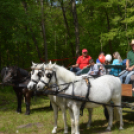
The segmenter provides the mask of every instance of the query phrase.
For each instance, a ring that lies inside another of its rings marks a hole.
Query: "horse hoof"
[[[120,126],[119,130],[123,130],[125,128],[121,127]]]
[[[90,128],[90,124],[87,124],[87,129]]]
[[[30,115],[30,113],[25,113],[25,115]]]
[[[16,113],[20,114],[22,112],[20,111],[16,111]]]
[[[107,126],[106,131],[111,131],[111,129],[112,128],[108,127]]]
[[[52,133],[52,134],[56,134],[57,132],[56,133],[57,128],[53,128]]]
[[[64,130],[64,134],[68,134],[68,133],[67,129],[65,132]]]

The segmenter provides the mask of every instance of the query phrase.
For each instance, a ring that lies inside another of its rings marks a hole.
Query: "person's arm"
[[[80,62],[80,58],[78,56],[78,58],[75,65],[72,65],[73,68],[75,68],[79,67]]]
[[[91,75],[92,70],[91,67],[88,73],[88,75]]]
[[[134,69],[134,65],[130,67],[129,66],[129,60],[127,58],[126,65],[126,70],[131,71]]]
[[[126,71],[129,67],[129,59],[127,59],[126,62]]]
[[[94,71],[93,75],[97,75],[99,71],[98,65],[95,64],[94,66],[94,70],[93,73]]]
[[[75,68],[79,66],[80,65],[76,63],[77,64],[71,66],[74,68]]]

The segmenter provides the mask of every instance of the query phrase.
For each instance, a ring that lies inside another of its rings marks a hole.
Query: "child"
[[[122,65],[122,60],[120,56],[119,52],[114,52],[113,55],[114,59],[112,65]],[[110,74],[111,74],[115,76],[119,76],[118,75],[121,71],[121,69],[118,69],[112,68]]]
[[[99,75],[99,69],[97,64],[95,64],[93,59],[90,59],[89,61],[90,67],[90,71],[89,69],[88,75],[90,75],[94,76]]]

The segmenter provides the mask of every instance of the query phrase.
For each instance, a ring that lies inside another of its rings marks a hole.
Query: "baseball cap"
[[[82,52],[82,53],[87,52],[89,51],[87,49],[83,49]]]

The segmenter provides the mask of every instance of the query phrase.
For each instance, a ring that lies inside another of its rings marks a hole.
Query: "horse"
[[[79,76],[75,76],[75,74],[66,69],[65,68],[55,64],[49,64],[45,67],[45,70],[44,74],[40,79],[40,80],[37,85],[37,90],[42,90],[44,87],[45,86],[53,85],[57,84],[57,89],[58,87],[59,91],[63,89],[65,87],[61,88],[61,87],[64,83],[65,85],[63,86],[68,86],[68,87],[65,91],[64,89],[64,93],[70,95],[83,96],[87,96],[89,100],[96,102],[102,103],[104,104],[108,104],[112,101],[115,105],[117,105],[121,106],[121,83],[119,79],[113,76],[107,75],[99,77],[92,81],[89,81],[89,85],[91,86],[87,86],[87,84],[83,77]],[[79,121],[80,109],[83,103],[74,100],[68,99],[64,99],[63,97],[63,99],[65,102],[67,107],[72,111],[71,116],[72,132],[70,133],[80,134],[79,127]],[[111,130],[112,126],[113,118],[113,108],[108,106],[106,106],[108,110],[109,116],[109,118],[107,130]],[[116,116],[116,117],[120,117],[120,125],[119,129],[123,129],[123,123],[122,112],[122,108],[118,107],[115,107],[116,111],[117,111],[115,114],[120,116]],[[100,105],[95,103],[89,102],[88,101],[85,105],[85,108],[92,108],[99,107]],[[88,90],[89,87],[90,93]],[[69,86],[68,84],[69,82]]]
[[[64,100],[66,99],[60,97],[49,95],[48,96],[50,99],[54,113],[54,128],[52,129],[52,133],[56,133],[57,131],[57,126],[58,112],[58,108],[59,106],[62,112],[64,124],[64,133],[68,133],[68,127],[66,119],[66,107],[67,109],[66,104]],[[34,66],[32,64],[32,67],[30,68],[34,69],[35,66],[36,69],[38,70],[33,70],[31,75],[31,80],[27,86],[29,90],[35,89],[34,88],[39,80],[40,80],[40,78],[43,74],[42,67],[38,66],[38,68],[34,63]],[[90,116],[92,112],[92,109],[88,109],[89,115],[89,120],[87,124],[87,127],[90,127],[91,120],[91,116]],[[44,63],[44,70],[46,66]],[[69,111],[72,116],[70,109]]]
[[[30,113],[30,105],[31,97],[33,96],[33,92],[28,90],[26,87],[26,86],[29,82],[30,81],[30,77],[29,73],[25,70],[16,66],[11,66],[7,67],[4,67],[1,72],[1,75],[3,84],[5,84],[5,85],[10,83],[11,84],[12,84],[14,92],[15,91],[17,98],[17,103],[18,103],[16,112],[19,113],[21,113],[22,95],[23,96],[24,94],[26,106],[26,110],[25,115],[29,115]]]

